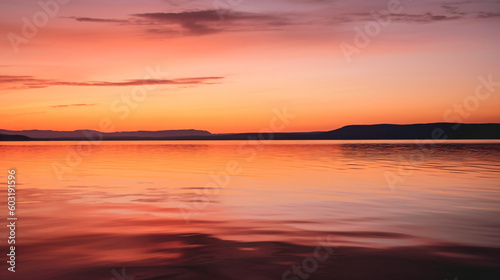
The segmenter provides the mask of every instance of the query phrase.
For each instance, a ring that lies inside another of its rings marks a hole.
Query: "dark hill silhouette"
[[[400,125],[388,124],[366,125],[353,125],[345,126],[339,129],[325,132],[308,132],[264,134],[252,133],[228,134],[217,134],[206,137],[205,136],[189,138],[179,137],[174,140],[237,140],[260,139],[285,140],[352,140],[405,139],[500,139],[500,124],[467,124],[445,123],[432,123],[430,124],[420,124]]]
[[[0,141],[27,141],[32,140],[31,138],[23,135],[12,135],[0,134]]]
[[[89,134],[93,139],[99,139],[101,135],[106,140],[136,139],[137,140],[145,139],[177,137],[204,136],[211,135],[209,131],[196,130],[190,129],[192,130],[174,130],[152,131],[115,132],[109,133],[103,133],[93,130],[58,131],[48,130],[26,130],[18,131],[0,130],[0,134],[13,135],[23,135],[34,139],[57,140],[70,140],[87,139]]]
[[[431,124],[393,125],[393,124],[366,125],[352,125],[343,127],[333,131],[327,132],[322,135],[329,139],[442,139],[446,137],[449,139],[500,139],[500,124],[466,124],[444,123],[433,123]]]
[[[431,124],[419,124],[401,125],[387,124],[365,125],[349,125],[336,130],[321,132],[264,133],[210,134],[210,132],[201,130],[176,130],[102,133],[88,130],[66,131],[35,130],[23,131],[16,131],[0,130],[0,134],[15,135],[22,135],[34,138],[30,140],[100,140],[100,135],[105,140],[253,140],[261,139],[280,140],[350,140],[405,139],[500,139],[500,124],[494,123],[486,124],[429,123]]]

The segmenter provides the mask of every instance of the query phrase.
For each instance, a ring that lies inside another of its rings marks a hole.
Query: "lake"
[[[7,271],[6,259],[8,231],[0,231],[2,258],[0,276],[5,279],[277,279],[499,279],[500,273],[500,141],[392,141],[117,141],[88,143],[68,142],[0,142],[2,196],[0,216],[7,225],[7,176],[10,169],[16,169],[16,271],[14,275]]]

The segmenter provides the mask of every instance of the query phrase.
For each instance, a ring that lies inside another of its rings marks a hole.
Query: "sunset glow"
[[[46,25],[35,26],[33,20],[41,22],[40,11],[45,11],[37,1],[2,1],[0,7],[4,12],[0,24],[3,38],[0,42],[0,128],[13,130],[42,129],[62,130],[97,129],[102,118],[112,119],[115,131],[184,129],[199,129],[220,133],[260,131],[268,126],[273,110],[285,108],[296,117],[283,131],[308,131],[331,130],[348,124],[453,122],[455,113],[444,116],[447,111],[474,93],[480,82],[479,77],[491,78],[495,82],[500,80],[500,32],[500,3],[496,1],[398,1],[397,13],[392,13],[381,22],[366,47],[356,46],[357,27],[363,30],[375,19],[371,12],[388,11],[388,1],[236,1],[222,1],[226,6],[217,6],[217,1],[82,1],[40,1],[59,5],[46,7],[55,14],[49,15]],[[499,90],[460,117],[464,123],[500,122],[500,97]],[[145,84],[149,84],[144,96],[134,99],[133,93]],[[345,44],[355,47],[357,51],[346,57]],[[152,69],[161,73],[158,77],[150,74]],[[125,117],[123,105],[130,109]],[[125,106],[127,97],[133,104]],[[36,32],[30,29],[29,24],[34,25]]]

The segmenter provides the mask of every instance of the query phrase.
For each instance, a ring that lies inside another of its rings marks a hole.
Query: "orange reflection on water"
[[[265,258],[283,252],[275,262],[269,262],[269,271],[281,271],[285,264],[310,252],[304,248],[317,246],[317,237],[332,235],[331,246],[358,247],[373,250],[394,250],[400,246],[429,247],[424,252],[452,258],[449,249],[430,247],[444,244],[498,248],[500,237],[497,218],[500,211],[500,143],[468,142],[457,141],[437,144],[418,161],[406,162],[423,149],[409,141],[283,141],[257,145],[237,141],[159,142],[103,142],[87,146],[89,153],[78,159],[72,158],[79,147],[76,142],[25,142],[1,143],[0,154],[2,169],[16,168],[18,176],[18,215],[20,219],[18,235],[21,241],[22,263],[31,269],[20,274],[26,279],[31,279],[27,272],[37,268],[42,279],[61,273],[74,278],[79,270],[95,270],[95,279],[110,279],[108,267],[141,266],[143,278],[169,274],[159,267],[178,266],[184,263],[203,264],[235,259],[242,265],[249,261],[242,256]],[[495,262],[490,256],[461,250],[462,255],[480,259],[484,263]],[[395,187],[387,183],[387,174],[396,174],[400,179]],[[64,269],[56,272],[46,264],[60,262]],[[179,268],[189,280],[192,270]],[[65,171],[57,176],[54,167]]]

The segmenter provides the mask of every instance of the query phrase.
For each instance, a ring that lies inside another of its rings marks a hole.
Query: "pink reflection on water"
[[[68,276],[74,279],[112,279],[111,269],[126,267],[140,279],[163,277],[167,279],[222,279],[280,279],[281,273],[313,252],[319,237],[332,236],[331,246],[339,246],[340,253],[314,275],[319,279],[330,279],[334,260],[344,264],[337,273],[356,269],[349,256],[359,255],[368,260],[384,259],[388,262],[407,255],[415,257],[413,265],[401,260],[401,266],[415,267],[423,271],[404,278],[435,276],[439,267],[465,267],[463,273],[483,273],[476,265],[497,267],[500,240],[498,215],[500,211],[500,145],[489,143],[452,143],[438,145],[433,153],[413,167],[413,172],[393,191],[387,185],[383,172],[398,172],[404,164],[399,160],[414,153],[420,147],[402,141],[384,142],[287,141],[268,144],[251,161],[248,154],[238,152],[239,142],[107,142],[94,146],[91,153],[60,182],[52,169],[53,162],[64,162],[72,142],[7,144],[0,146],[1,166],[3,170],[14,167],[18,170],[19,224],[19,262],[24,268],[19,279],[63,279]],[[228,161],[239,162],[241,174],[228,177],[229,183],[202,205],[203,187],[214,180],[211,175],[223,172]],[[436,258],[436,265],[425,264],[428,259]],[[190,214],[188,224],[182,211]],[[360,259],[358,265],[369,265]]]

